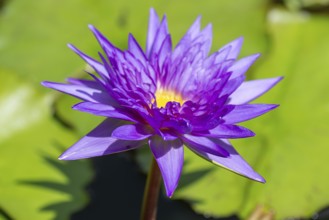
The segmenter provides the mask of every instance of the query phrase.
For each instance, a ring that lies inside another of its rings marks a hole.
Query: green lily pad
[[[267,115],[244,124],[256,132],[257,136],[251,139],[243,139],[232,142],[238,150],[267,180],[267,184],[259,184],[229,173],[219,168],[187,187],[179,188],[175,197],[191,200],[193,208],[199,212],[220,216],[237,213],[244,219],[254,210],[257,205],[262,205],[273,211],[278,219],[284,219],[300,217],[309,217],[317,211],[329,205],[329,193],[328,189],[329,179],[327,172],[328,160],[329,126],[328,107],[329,77],[327,65],[329,58],[329,19],[325,16],[289,12],[277,9],[269,11],[268,22],[271,46],[270,52],[261,66],[255,70],[255,78],[271,77],[278,75],[285,75],[284,81],[262,98],[256,102],[261,103],[280,103],[280,108]],[[192,161],[186,165],[184,173],[189,173],[207,166],[206,164],[192,154],[186,153],[187,160]]]
[[[264,16],[265,10],[251,10],[255,8],[264,7],[266,2],[260,0],[244,1],[224,1],[210,0],[201,2],[197,0],[169,1],[158,0],[151,3],[144,1],[96,1],[90,0],[52,1],[48,0],[37,2],[31,2],[23,0],[7,1],[0,16],[0,66],[16,73],[37,83],[46,79],[52,81],[62,81],[68,76],[78,72],[84,67],[83,62],[66,47],[66,43],[73,43],[87,53],[96,56],[99,48],[95,40],[87,27],[88,24],[93,24],[105,33],[115,45],[125,49],[128,33],[132,32],[143,46],[145,43],[149,8],[153,6],[158,10],[159,14],[167,13],[170,26],[176,43],[199,14],[204,16],[204,23],[213,22],[215,33],[214,49],[231,39],[244,35],[248,42],[247,50],[261,51],[265,46],[265,38],[257,38],[264,27],[262,21],[259,17]],[[235,15],[239,13],[239,18]]]
[[[84,188],[91,178],[91,169],[89,164],[85,161],[63,162],[56,159],[64,149],[75,141],[77,138],[70,130],[64,129],[53,119],[48,107],[50,102],[49,96],[43,95],[29,84],[20,79],[11,72],[0,71],[1,84],[0,89],[0,110],[1,114],[0,145],[0,206],[1,218],[20,219],[68,219],[72,213],[82,208],[87,201]]]
[[[329,4],[329,0],[284,0],[284,1],[288,8],[292,9],[293,10],[298,10],[302,8],[314,8],[319,9],[327,7]]]

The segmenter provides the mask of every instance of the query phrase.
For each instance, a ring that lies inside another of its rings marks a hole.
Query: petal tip
[[[172,198],[173,195],[178,185],[178,180],[174,185],[168,186],[166,183],[168,182],[164,181],[165,188],[167,197]]]
[[[259,175],[259,177],[255,179],[257,181],[264,184],[266,183],[266,181],[263,177]]]
[[[255,60],[259,58],[261,55],[261,53],[255,53],[257,54],[253,54],[252,56]]]
[[[253,170],[253,172],[251,175],[249,172],[249,175],[245,175],[246,177],[252,180],[262,183],[266,183],[266,182],[265,178],[260,175],[260,174]]]
[[[151,7],[149,12],[151,13],[149,14],[156,14],[156,12],[154,8],[152,7]]]
[[[69,159],[67,154],[64,153],[62,154],[57,158],[60,160],[71,160]]]
[[[40,84],[45,87],[53,89],[56,89],[55,86],[56,85],[59,83],[47,81],[42,81]]]
[[[50,87],[48,86],[50,82],[48,81],[42,81],[40,84],[45,87]]]
[[[71,151],[70,148],[69,149],[62,153],[58,158],[60,160],[74,160],[83,159],[87,157],[82,157],[78,155],[77,155],[75,151]]]
[[[172,191],[167,191],[166,189],[166,193],[167,197],[172,198],[173,194],[174,194],[174,190]]]
[[[236,40],[237,42],[241,42],[241,44],[244,40],[244,37],[242,36],[238,37]]]
[[[83,102],[79,102],[81,103],[74,104],[72,107],[73,110],[80,110],[81,108],[82,105],[83,107]]]
[[[276,84],[284,79],[284,77],[282,76],[278,77],[277,78],[277,79],[275,83]]]
[[[155,9],[152,7],[152,9],[151,7],[149,11],[150,19],[153,20],[154,18],[154,21],[158,21],[159,19],[158,15]]]
[[[273,110],[279,107],[281,105],[279,104],[274,104],[270,105],[273,106],[269,109],[272,110]]]
[[[69,43],[67,44],[68,48],[69,48],[75,52],[77,51],[77,49],[73,44]]]
[[[92,24],[88,24],[88,28],[92,31],[96,29]]]

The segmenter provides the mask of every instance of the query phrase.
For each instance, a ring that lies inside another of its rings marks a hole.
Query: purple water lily
[[[137,148],[148,144],[159,166],[168,197],[172,195],[178,184],[182,169],[184,158],[184,145],[197,154],[214,163],[256,181],[265,182],[262,176],[255,172],[230,144],[228,139],[243,138],[254,136],[253,132],[236,124],[259,116],[277,107],[272,104],[247,104],[267,91],[280,81],[282,77],[257,80],[245,81],[245,73],[260,54],[253,55],[237,60],[243,39],[239,37],[208,57],[212,39],[212,28],[210,24],[200,31],[200,18],[199,16],[173,50],[170,36],[165,15],[160,21],[155,11],[151,8],[146,46],[145,52],[130,33],[128,41],[128,49],[124,51],[116,47],[109,41],[93,26],[89,26],[105,53],[99,53],[99,61],[95,60],[71,45],[68,46],[90,65],[98,75],[91,74],[92,80],[68,78],[68,84],[49,82],[42,82],[44,86],[63,92],[81,99],[81,103],[74,105],[74,109],[107,118],[97,127],[63,153],[59,158],[63,160],[72,160],[112,154]]]

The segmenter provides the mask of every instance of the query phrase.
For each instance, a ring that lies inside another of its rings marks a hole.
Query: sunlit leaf
[[[264,47],[266,40],[262,38],[257,38],[259,32],[263,30],[262,20],[257,18],[264,16],[264,11],[259,10],[251,11],[255,8],[263,7],[266,2],[258,0],[246,1],[220,1],[215,0],[201,1],[196,0],[170,1],[164,1],[158,0],[153,2],[139,1],[113,1],[73,0],[67,1],[61,0],[55,1],[47,0],[35,2],[23,0],[7,1],[0,15],[0,66],[15,72],[38,83],[43,80],[62,81],[69,75],[79,72],[84,66],[81,60],[66,47],[66,43],[72,43],[91,55],[96,55],[99,48],[94,38],[86,26],[89,24],[93,24],[105,33],[113,43],[122,48],[126,47],[127,36],[129,32],[133,33],[140,42],[144,45],[146,34],[148,14],[151,6],[155,7],[160,14],[167,13],[172,35],[176,43],[198,15],[203,15],[203,24],[213,21],[215,33],[214,49],[228,41],[243,35],[248,43],[246,50],[255,52]]]
[[[247,127],[252,128],[257,134],[255,138],[239,140],[233,142],[239,151],[267,180],[267,184],[260,184],[229,173],[219,168],[193,184],[177,191],[177,197],[194,201],[193,206],[197,211],[218,216],[226,215],[236,212],[244,219],[258,204],[263,205],[274,212],[277,219],[284,219],[294,217],[311,217],[313,213],[323,208],[329,204],[329,176],[326,168],[328,164],[329,119],[328,115],[329,72],[327,67],[329,58],[329,19],[325,16],[302,13],[298,14],[275,9],[269,12],[268,20],[271,48],[265,62],[256,71],[254,75],[256,78],[269,77],[276,75],[285,75],[284,81],[257,102],[265,102],[280,103],[280,108],[261,118],[245,123]],[[186,166],[185,174],[207,166],[207,165],[189,152],[186,159],[191,162]]]
[[[87,201],[85,193],[83,189],[91,177],[91,172],[90,167],[87,161],[65,162],[58,161],[57,158],[62,151],[69,145],[73,143],[76,138],[71,131],[62,128],[58,123],[53,120],[48,107],[50,101],[48,96],[41,95],[39,91],[35,89],[30,85],[19,79],[11,72],[0,71],[1,84],[0,89],[0,109],[1,115],[0,122],[1,126],[0,131],[0,209],[4,214],[12,219],[69,219],[69,215],[81,208]]]

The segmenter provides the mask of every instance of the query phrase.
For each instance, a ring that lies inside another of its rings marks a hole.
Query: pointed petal
[[[244,105],[239,105],[235,106],[233,110],[223,117],[223,121],[224,119],[226,124],[233,124],[241,122],[246,121],[259,116],[271,110],[275,109],[279,105],[269,104],[248,104]]]
[[[156,33],[156,35],[153,42],[150,53],[148,54],[148,58],[152,58],[156,57],[159,52],[160,49],[164,41],[169,33],[168,30],[168,28],[166,16],[164,16],[158,29]]]
[[[158,29],[160,24],[159,18],[156,12],[152,7],[150,10],[150,14],[148,26],[148,30],[146,46],[146,56],[149,57],[151,52],[152,46],[154,42],[157,32]]]
[[[68,78],[67,77],[67,82],[71,84],[83,86],[99,90],[101,89],[100,86],[100,85],[97,81],[84,79]]]
[[[112,131],[119,126],[123,124],[121,120],[111,119],[106,119],[106,120],[80,140],[63,153],[59,158],[61,160],[73,160],[93,157],[116,153],[126,151],[132,149],[137,148],[145,144],[145,142],[139,141],[129,141],[119,140],[115,138],[111,137]]]
[[[243,75],[256,60],[260,55],[261,54],[256,54],[246,57],[243,58],[234,63],[227,71],[230,72],[232,72],[232,76],[230,77],[234,78]]]
[[[226,59],[237,59],[238,56],[240,52],[243,42],[243,37],[240,37],[222,47],[219,52],[220,52],[227,49],[228,48],[230,48],[230,50],[229,54]]]
[[[154,136],[149,139],[149,144],[152,152],[157,162],[162,175],[166,191],[168,197],[172,196],[178,184],[182,169],[184,160],[184,155],[183,146],[181,140],[177,139],[172,141],[165,141],[159,136]]]
[[[122,110],[116,108],[110,105],[103,104],[99,103],[89,102],[84,102],[74,105],[72,108],[79,111],[85,112],[99,116],[103,116],[107,117],[120,119],[135,122],[137,122],[136,119],[135,119]]]
[[[116,128],[112,133],[112,137],[122,140],[142,140],[147,138],[151,136],[153,132],[152,129],[140,124],[126,124],[128,125],[123,125],[121,126]]]
[[[47,81],[43,81],[41,84],[46,87],[51,88],[56,90],[73,96],[86,101],[95,102],[111,103],[112,98],[110,98],[108,94],[102,90],[84,86],[80,85],[76,85],[60,83],[51,82]],[[109,100],[108,102],[106,101]]]
[[[168,34],[165,39],[159,51],[158,58],[158,63],[160,70],[160,72],[162,72],[164,61],[165,63],[166,58],[170,56],[171,55],[172,45],[171,36]]]
[[[205,60],[204,65],[206,68],[210,68],[225,61],[230,53],[231,47],[225,47],[214,53],[207,58]]]
[[[236,77],[232,79],[232,78],[229,79],[221,91],[221,95],[230,95],[241,86],[245,79],[245,75],[241,75],[237,77]]]
[[[78,55],[94,69],[103,79],[107,78],[107,72],[103,65],[99,62],[95,60],[89,56],[82,52],[74,46],[70,44],[68,44],[68,47],[72,50]]]
[[[191,39],[193,39],[199,34],[201,25],[201,16],[198,16],[187,32],[185,36],[182,38],[187,37]]]
[[[228,152],[229,152],[230,156],[228,157],[222,157],[218,156],[198,150],[197,148],[191,148],[191,150],[213,163],[217,165],[227,169],[231,171],[246,177],[260,182],[265,182],[265,179],[260,175],[252,169],[252,168],[238,153],[227,140],[212,139],[215,142]]]
[[[217,156],[224,157],[228,157],[229,155],[229,153],[223,148],[219,145],[214,142],[210,139],[205,137],[197,136],[196,136],[185,134],[182,138],[184,142],[189,148],[196,149],[199,151],[203,151]]]
[[[248,81],[244,82],[235,92],[231,94],[229,104],[244,104],[249,102],[255,99],[265,93],[280,81],[282,80],[282,77],[275,77],[277,78],[272,78],[256,80]]]
[[[135,57],[142,61],[146,61],[146,57],[142,49],[132,34],[129,34],[128,43],[128,48],[131,53],[134,54]]]
[[[197,136],[201,136],[217,138],[226,138],[230,139],[239,138],[243,138],[255,136],[255,134],[251,131],[248,129],[241,126],[234,125],[228,124],[221,124],[216,127],[207,131],[200,131],[193,133]]]
[[[198,16],[196,20],[194,22],[190,27],[186,33],[182,38],[177,45],[177,47],[175,49],[181,46],[185,47],[186,42],[190,42],[200,33],[201,21],[201,16]]]
[[[89,29],[91,30],[98,41],[100,45],[107,54],[108,55],[110,55],[110,53],[117,53],[121,52],[121,50],[114,46],[99,30],[92,25],[88,25]]]
[[[195,41],[194,43],[196,43],[198,42],[202,44],[202,47],[200,48],[201,52],[202,50],[203,58],[206,58],[211,48],[212,40],[212,24],[208,24],[200,33],[200,40]]]

